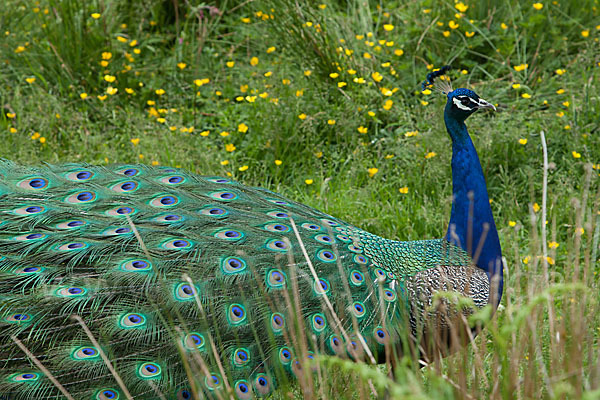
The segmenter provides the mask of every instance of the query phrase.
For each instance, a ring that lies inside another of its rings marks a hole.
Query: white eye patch
[[[465,96],[458,96],[460,97],[455,97],[452,99],[455,106],[460,109],[466,111],[470,111],[477,108],[479,104],[469,97]],[[463,104],[461,100],[465,100],[463,99],[468,99],[472,107]]]

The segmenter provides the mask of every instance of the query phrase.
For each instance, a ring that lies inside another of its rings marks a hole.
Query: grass
[[[395,383],[387,382],[379,369],[327,359],[322,367],[365,377],[394,393],[416,398],[600,398],[598,260],[600,229],[600,112],[599,3],[570,0],[538,3],[511,1],[458,3],[439,1],[323,1],[324,6],[305,0],[226,1],[192,6],[189,2],[42,0],[35,3],[10,0],[0,15],[4,36],[0,46],[0,139],[3,144],[0,156],[28,164],[44,162],[137,163],[178,166],[206,175],[228,175],[246,184],[266,187],[377,234],[402,241],[442,236],[449,218],[451,189],[450,144],[441,116],[444,99],[434,94],[421,94],[420,83],[432,68],[452,63],[454,85],[474,88],[482,97],[499,105],[502,112],[475,115],[467,122],[482,162],[507,265],[505,291],[500,312],[467,350],[421,370],[410,366],[400,369]],[[322,382],[322,393],[351,397],[370,397],[371,389],[363,383],[353,393],[336,374]],[[541,131],[545,132],[548,150],[547,207],[542,210],[543,166]],[[547,213],[546,233],[542,235],[542,212]]]

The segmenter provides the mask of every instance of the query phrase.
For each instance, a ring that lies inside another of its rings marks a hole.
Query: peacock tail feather
[[[27,167],[0,160],[0,395],[11,399],[58,398],[96,399],[217,397],[225,390],[240,399],[266,395],[303,372],[302,361],[318,353],[378,361],[408,334],[417,335],[436,290],[454,290],[471,296],[478,308],[488,303],[489,281],[465,250],[445,239],[401,242],[381,238],[265,189],[248,187],[225,178],[197,176],[180,169],[134,165],[107,167],[74,164]],[[299,346],[300,336],[305,334],[308,347]]]

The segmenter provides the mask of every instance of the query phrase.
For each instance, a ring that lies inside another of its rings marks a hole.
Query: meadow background
[[[498,113],[477,113],[467,124],[480,155],[507,265],[505,291],[501,309],[469,349],[422,369],[410,362],[399,369],[395,382],[388,381],[385,369],[322,359],[327,379],[321,379],[316,397],[371,398],[374,390],[408,398],[600,398],[600,314],[599,297],[600,179],[600,4],[597,0],[515,1],[476,1],[258,0],[254,1],[128,0],[6,0],[0,12],[0,156],[26,164],[73,162],[169,165],[208,175],[226,175],[246,184],[265,187],[382,236],[400,240],[440,237],[445,231],[451,207],[451,144],[443,124],[444,95],[421,90],[420,83],[431,70],[451,63],[454,87],[468,87],[499,107]],[[547,183],[545,190],[541,130],[548,146]],[[289,388],[298,397],[301,390]]]

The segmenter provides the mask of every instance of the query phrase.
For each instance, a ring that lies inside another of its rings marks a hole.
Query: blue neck
[[[490,288],[492,292],[490,302],[497,306],[501,298],[503,287],[502,255],[497,231],[491,210],[485,180],[478,156],[464,122],[455,118],[446,110],[444,117],[447,130],[452,139],[453,153],[452,157],[453,197],[452,209],[446,239],[467,251],[477,266],[485,271],[490,279]]]

